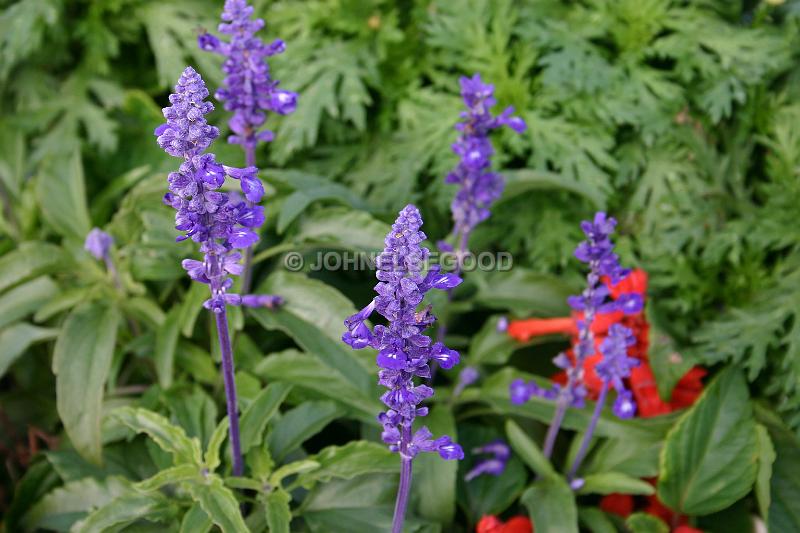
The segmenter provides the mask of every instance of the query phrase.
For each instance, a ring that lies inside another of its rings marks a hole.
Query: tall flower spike
[[[498,116],[493,115],[490,110],[496,103],[493,85],[484,83],[477,72],[472,78],[464,77],[460,78],[461,94],[467,110],[461,113],[462,120],[455,127],[461,134],[451,148],[460,158],[458,165],[446,176],[445,182],[460,186],[451,203],[451,210],[454,223],[452,233],[455,247],[443,241],[438,244],[441,251],[455,252],[457,260],[456,273],[460,273],[464,256],[468,251],[469,238],[476,225],[489,217],[491,205],[501,196],[504,186],[503,177],[491,171],[491,158],[494,152],[489,136],[492,130],[507,126],[519,134],[527,128],[525,123],[520,117],[512,117],[513,107],[508,107]],[[446,324],[441,324],[437,333],[437,339],[443,342],[446,332]]]
[[[511,116],[514,108],[508,107],[500,115],[494,116],[490,110],[496,103],[494,96],[494,85],[483,83],[479,74],[475,74],[472,78],[462,77],[460,80],[462,97],[467,108],[461,115],[463,120],[455,128],[462,133],[451,148],[460,158],[459,165],[446,176],[446,183],[458,184],[459,188],[451,204],[451,209],[454,222],[453,234],[456,240],[456,250],[462,253],[466,252],[469,236],[477,224],[489,217],[491,205],[501,196],[504,186],[503,178],[490,170],[491,166],[491,158],[494,152],[492,144],[488,136],[491,130],[506,126],[518,133],[525,131],[527,124],[520,118]]]
[[[266,58],[285,51],[285,43],[280,38],[268,45],[255,35],[264,27],[264,21],[258,18],[253,19],[254,8],[244,0],[226,0],[222,14],[222,22],[218,27],[219,32],[230,37],[227,43],[208,33],[199,36],[198,43],[201,49],[220,54],[225,57],[222,69],[226,75],[222,86],[217,90],[215,97],[224,104],[224,109],[234,112],[228,123],[234,135],[229,136],[228,142],[241,145],[245,153],[245,163],[247,167],[256,167],[256,149],[258,142],[271,142],[274,137],[273,131],[261,130],[270,111],[282,115],[290,114],[295,110],[298,94],[278,88],[279,82],[271,78]],[[256,179],[247,179],[242,175],[242,189],[245,195],[247,208],[259,202],[264,192],[260,182]],[[248,244],[245,254],[245,261],[242,278],[242,292],[248,292],[251,282],[252,246]]]
[[[410,488],[412,459],[420,452],[438,452],[443,459],[463,459],[463,451],[448,435],[435,439],[427,427],[422,427],[412,434],[412,426],[416,416],[425,416],[429,409],[419,405],[435,393],[431,387],[413,382],[415,377],[426,379],[431,375],[430,363],[436,360],[443,369],[449,369],[459,363],[459,353],[449,349],[439,342],[434,343],[423,333],[436,319],[429,306],[418,309],[426,293],[432,289],[447,290],[459,284],[462,280],[454,274],[443,274],[434,266],[427,273],[422,270],[430,251],[419,244],[427,238],[421,230],[422,218],[416,206],[408,205],[400,213],[385,240],[385,248],[377,259],[377,296],[363,309],[345,320],[346,331],[341,339],[356,350],[370,346],[378,351],[379,383],[388,389],[381,399],[388,409],[377,416],[384,429],[381,437],[391,451],[400,453],[401,460],[401,474],[392,532],[401,533]],[[388,325],[377,325],[371,330],[365,322],[376,311],[388,321]]]
[[[219,134],[219,130],[206,122],[205,115],[213,110],[213,105],[205,100],[208,94],[205,84],[199,74],[191,67],[186,67],[168,100],[173,104],[162,111],[167,122],[156,129],[157,142],[168,154],[182,159],[179,170],[168,175],[169,191],[164,197],[164,203],[176,209],[176,228],[184,233],[175,240],[181,241],[189,238],[198,243],[204,256],[203,261],[187,259],[182,262],[182,266],[193,280],[209,285],[211,296],[203,305],[215,313],[221,350],[232,446],[234,474],[241,475],[243,468],[239,442],[236,394],[233,378],[233,362],[226,315],[226,305],[272,306],[279,302],[252,295],[244,296],[227,292],[234,282],[229,276],[241,274],[240,253],[235,249],[249,246],[258,239],[252,229],[263,222],[263,207],[249,206],[236,194],[219,191],[227,177],[238,180],[245,197],[260,187],[255,168],[238,169],[217,164],[214,154],[204,152]]]
[[[534,395],[556,400],[557,406],[546,437],[543,452],[549,458],[552,452],[556,437],[566,411],[568,407],[582,408],[587,393],[583,380],[584,360],[594,354],[594,338],[591,327],[597,312],[608,312],[618,310],[628,314],[638,313],[642,309],[643,301],[640,295],[633,292],[618,295],[617,299],[611,299],[609,290],[602,282],[602,277],[609,277],[614,285],[627,277],[630,271],[620,266],[618,257],[613,251],[614,246],[610,237],[616,226],[616,220],[599,211],[592,221],[585,221],[580,224],[587,239],[578,245],[575,251],[575,257],[589,266],[586,289],[580,295],[568,297],[568,303],[574,310],[583,312],[583,320],[578,321],[578,341],[574,348],[574,361],[562,353],[554,359],[555,365],[567,371],[567,383],[563,387],[557,384],[548,389],[541,388],[534,382],[527,383],[516,379],[510,386],[511,401],[518,404],[526,402]],[[620,378],[613,383],[619,392],[619,407],[614,411],[618,416],[629,417],[635,412],[632,397],[624,388]],[[608,375],[617,367],[608,362],[607,369]],[[602,406],[606,394],[602,394],[597,403]],[[621,366],[631,365],[615,357]],[[609,351],[613,346],[607,345]]]

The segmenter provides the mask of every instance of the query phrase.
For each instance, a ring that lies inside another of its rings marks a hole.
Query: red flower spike
[[[600,502],[600,508],[607,513],[615,514],[621,517],[626,518],[633,513],[634,507],[634,498],[630,495],[617,493],[613,493],[603,497]]]
[[[534,529],[531,520],[524,516],[517,516],[504,523],[494,516],[486,515],[481,518],[476,527],[476,533],[534,533]]]

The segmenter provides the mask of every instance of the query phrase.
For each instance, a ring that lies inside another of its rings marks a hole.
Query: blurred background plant
[[[512,252],[513,272],[469,273],[451,302],[436,301],[448,322],[448,343],[482,371],[481,396],[465,393],[453,409],[439,402],[429,416],[435,433],[455,426],[466,451],[505,432],[492,414],[511,414],[505,396],[512,373],[526,370],[549,376],[550,358],[564,342],[517,346],[495,332],[496,312],[519,316],[558,316],[566,311],[565,296],[581,287],[580,267],[570,254],[581,237],[578,222],[603,208],[620,219],[620,252],[625,264],[640,266],[650,274],[649,313],[659,351],[650,358],[664,391],[691,365],[731,365],[745,372],[751,395],[776,412],[791,429],[761,412],[779,453],[772,488],[800,495],[795,435],[800,429],[800,123],[800,1],[652,0],[301,0],[253,2],[269,37],[283,37],[288,51],[270,62],[282,84],[301,94],[296,114],[274,118],[275,140],[257,156],[268,189],[267,220],[256,255],[255,286],[288,299],[283,311],[232,312],[244,434],[250,430],[248,465],[258,481],[302,478],[247,502],[287,519],[290,493],[303,504],[291,526],[333,532],[345,516],[367,529],[391,516],[391,484],[378,474],[397,471],[378,444],[347,443],[360,437],[377,442],[373,355],[354,355],[338,345],[342,320],[370,299],[372,272],[286,273],[280,255],[289,250],[377,251],[396,212],[410,201],[421,207],[432,242],[448,234],[452,188],[443,179],[457,161],[450,149],[460,108],[458,76],[478,73],[495,85],[499,108],[512,104],[529,126],[525,134],[496,133],[496,164],[508,183],[490,218],[476,229],[469,248]],[[204,446],[213,444],[223,397],[211,324],[201,312],[202,287],[192,287],[179,265],[192,246],[174,244],[172,212],[160,203],[171,163],[151,136],[174,79],[190,63],[214,89],[221,83],[220,59],[197,49],[197,34],[216,27],[222,3],[202,0],[0,0],[0,428],[0,447],[5,457],[0,496],[6,532],[40,528],[66,530],[92,506],[132,490],[130,483],[171,467],[215,463],[215,450],[206,457],[170,457],[144,438],[131,439],[152,415],[133,410],[103,417],[116,406],[133,404],[161,413]],[[528,476],[514,457],[505,475],[462,483],[466,464],[422,465],[417,504],[408,525],[421,531],[435,523],[472,525],[484,514],[508,510],[524,489]],[[166,502],[153,487],[137,502],[168,522],[206,517],[189,502],[205,502],[198,482],[190,499]],[[82,245],[94,225],[112,233],[120,288]],[[525,413],[525,432],[540,438],[550,412]],[[218,158],[236,167],[245,163],[239,147],[218,142]],[[800,527],[789,508],[769,507],[774,526]],[[361,453],[375,464],[370,469],[325,467]],[[663,437],[669,417],[638,432]],[[215,477],[212,486],[234,507],[231,490]],[[209,119],[224,130],[228,115],[220,107]],[[601,424],[601,437],[621,437],[620,428]],[[68,498],[78,493],[90,495],[83,508]],[[263,513],[247,520],[256,531]],[[299,471],[273,470],[286,462]]]

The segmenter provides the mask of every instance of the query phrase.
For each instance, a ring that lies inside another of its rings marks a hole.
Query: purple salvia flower
[[[377,296],[362,310],[346,319],[344,323],[347,328],[342,340],[356,350],[370,346],[378,351],[379,383],[388,389],[381,399],[388,409],[377,417],[383,428],[382,439],[392,452],[398,452],[401,457],[401,476],[392,531],[398,533],[402,530],[410,485],[412,459],[420,452],[437,452],[443,459],[463,459],[463,450],[447,435],[434,440],[430,431],[424,426],[412,434],[412,426],[416,416],[425,416],[429,409],[419,405],[435,393],[431,387],[413,382],[415,377],[426,379],[431,375],[430,363],[435,361],[446,370],[459,363],[459,353],[449,349],[439,342],[435,343],[423,333],[436,319],[429,306],[419,309],[425,293],[432,289],[447,290],[459,284],[462,280],[454,274],[442,274],[438,267],[432,267],[427,273],[422,270],[430,251],[419,244],[427,238],[421,230],[422,218],[416,206],[408,205],[400,213],[385,240],[385,248],[377,259]],[[371,331],[365,322],[376,311],[388,321],[388,325],[376,325]]]
[[[630,271],[620,266],[618,257],[613,251],[614,245],[610,237],[616,226],[616,220],[599,211],[592,221],[582,221],[581,227],[587,239],[579,244],[575,251],[576,258],[589,265],[586,288],[580,295],[568,297],[568,303],[573,309],[584,312],[584,318],[578,322],[579,335],[575,350],[575,362],[570,361],[563,353],[553,359],[556,366],[565,370],[567,375],[567,384],[563,387],[555,383],[550,389],[543,389],[534,383],[525,384],[522,380],[513,381],[509,390],[512,403],[523,403],[534,395],[557,401],[556,409],[546,437],[543,452],[547,458],[551,456],[556,437],[567,408],[571,406],[579,408],[584,405],[586,390],[583,383],[583,364],[586,358],[594,354],[594,338],[591,328],[596,313],[620,310],[627,314],[637,314],[644,304],[641,296],[634,293],[624,294],[615,300],[610,300],[609,290],[602,282],[602,277],[608,277],[615,284],[627,277]],[[620,416],[630,417],[635,412],[632,397],[623,387],[619,379],[620,405],[614,412]],[[608,363],[608,372],[614,371],[612,363]],[[605,396],[596,403],[602,407]],[[616,359],[623,366],[632,364]]]
[[[459,374],[456,385],[453,390],[452,399],[455,399],[459,397],[466,387],[470,386],[478,380],[480,376],[479,370],[474,367],[468,366],[463,368]]]
[[[509,446],[502,440],[498,439],[480,447],[473,449],[473,453],[480,454],[488,454],[492,456],[479,461],[465,476],[465,481],[470,481],[476,477],[485,474],[496,476],[501,475],[504,471],[511,454]]]
[[[285,51],[285,43],[278,39],[267,45],[256,34],[266,26],[262,18],[252,18],[255,9],[244,0],[226,0],[218,31],[230,37],[227,43],[208,33],[199,36],[198,43],[201,49],[223,55],[225,59],[222,69],[226,75],[223,86],[216,92],[215,97],[224,104],[225,109],[234,112],[229,124],[234,134],[227,141],[254,148],[258,141],[270,142],[274,136],[270,131],[259,131],[266,119],[266,113],[270,111],[282,115],[290,114],[295,110],[298,94],[278,88],[279,82],[271,78],[266,58]]]
[[[222,68],[226,75],[223,86],[218,89],[215,95],[224,105],[225,109],[233,112],[229,125],[234,134],[228,137],[228,142],[242,145],[245,153],[245,163],[248,168],[256,167],[256,147],[259,142],[271,142],[274,137],[273,132],[261,129],[266,120],[266,115],[269,111],[284,115],[292,113],[296,108],[297,94],[278,88],[279,82],[271,78],[266,58],[285,51],[285,43],[279,39],[267,45],[255,34],[265,26],[262,19],[253,19],[254,8],[244,0],[226,0],[222,14],[222,22],[218,27],[219,32],[230,37],[227,43],[208,33],[199,36],[198,43],[201,49],[223,55],[225,59]],[[254,173],[250,176],[230,174],[241,181],[247,208],[259,202],[264,193],[263,187]],[[242,292],[249,292],[251,282],[253,253],[252,244],[246,246],[244,272],[242,276]],[[250,228],[259,227],[263,221],[263,214],[258,222],[254,221]]]
[[[176,228],[184,233],[175,240],[180,241],[190,238],[199,244],[204,257],[202,261],[187,259],[182,262],[182,266],[193,280],[209,285],[211,296],[203,305],[215,314],[220,344],[230,429],[234,475],[241,475],[243,468],[239,439],[237,406],[232,353],[226,314],[226,305],[266,305],[265,296],[229,294],[233,281],[229,276],[242,274],[241,255],[236,249],[250,247],[258,238],[252,228],[263,222],[263,208],[249,205],[236,195],[219,190],[227,177],[238,180],[244,196],[256,202],[264,192],[253,166],[241,169],[224,166],[216,162],[214,154],[204,152],[219,134],[219,130],[206,122],[205,115],[213,110],[213,105],[205,100],[208,94],[205,84],[199,74],[191,67],[186,67],[169,99],[172,105],[162,110],[167,122],[155,130],[158,144],[169,154],[183,160],[177,172],[168,175],[169,191],[164,197],[164,202],[176,210]]]
[[[460,80],[462,97],[467,108],[461,115],[463,121],[457,124],[456,129],[462,133],[452,148],[460,158],[458,166],[446,176],[446,182],[460,185],[451,205],[454,222],[453,234],[456,239],[456,250],[461,253],[465,253],[469,236],[477,224],[489,217],[491,204],[502,195],[504,185],[502,177],[490,170],[492,157],[494,150],[488,136],[491,131],[506,125],[519,134],[526,129],[526,123],[520,118],[511,116],[513,108],[509,107],[495,117],[490,110],[496,104],[493,85],[483,83],[479,74],[475,74],[472,78],[462,77]]]
[[[109,234],[98,228],[93,228],[87,235],[84,245],[84,249],[90,253],[96,260],[102,260],[105,264],[107,271],[111,274],[114,284],[118,289],[122,288],[121,279],[111,256],[111,249],[114,243],[113,237]]]

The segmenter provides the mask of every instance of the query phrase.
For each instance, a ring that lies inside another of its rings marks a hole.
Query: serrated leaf
[[[573,533],[578,533],[578,515],[573,492],[564,480],[558,476],[538,479],[522,494],[520,501],[526,507],[537,530],[546,532]]]
[[[192,464],[183,464],[160,471],[153,476],[136,484],[135,489],[145,492],[154,491],[168,484],[176,484],[188,481],[198,480],[202,481],[200,468],[196,465]]]
[[[105,505],[118,497],[131,492],[129,484],[121,478],[109,477],[102,481],[92,478],[86,478],[68,483],[48,493],[32,507],[22,519],[22,525],[25,532],[40,529],[52,529],[67,531],[73,523],[85,516],[92,509]]]
[[[175,514],[176,509],[166,498],[158,493],[149,494],[129,493],[120,496],[100,507],[80,522],[76,523],[71,529],[71,533],[105,533],[111,531],[116,531],[121,527],[136,522],[145,518],[151,522],[159,522]]]
[[[188,485],[189,491],[194,499],[223,533],[245,533],[250,531],[243,519],[239,509],[239,504],[231,491],[226,487],[218,476],[211,474],[205,483],[196,483]]]
[[[53,359],[53,371],[56,377],[57,410],[72,443],[77,451],[89,461],[98,464],[102,461],[101,438],[101,423],[104,387],[111,367],[120,315],[115,306],[99,302],[94,302],[81,305],[71,313],[64,324],[55,345]]]
[[[668,434],[661,456],[658,498],[671,508],[684,514],[697,515],[709,514],[728,507],[750,491],[756,478],[758,453],[756,428],[745,380],[739,371],[729,368],[720,373],[706,389],[701,397]]]
[[[199,442],[196,438],[190,439],[182,428],[171,424],[166,418],[159,414],[142,408],[122,407],[112,412],[113,418],[137,433],[145,433],[163,450],[172,454],[176,462],[190,463],[198,466],[202,464],[202,456]]]
[[[292,516],[289,504],[291,500],[291,496],[281,488],[277,488],[265,497],[265,510],[268,527],[270,533],[289,533],[291,520]]]
[[[227,415],[219,423],[210,437],[208,445],[204,458],[205,464],[209,471],[214,472],[221,463],[220,451],[225,440],[229,432],[229,421]]]

